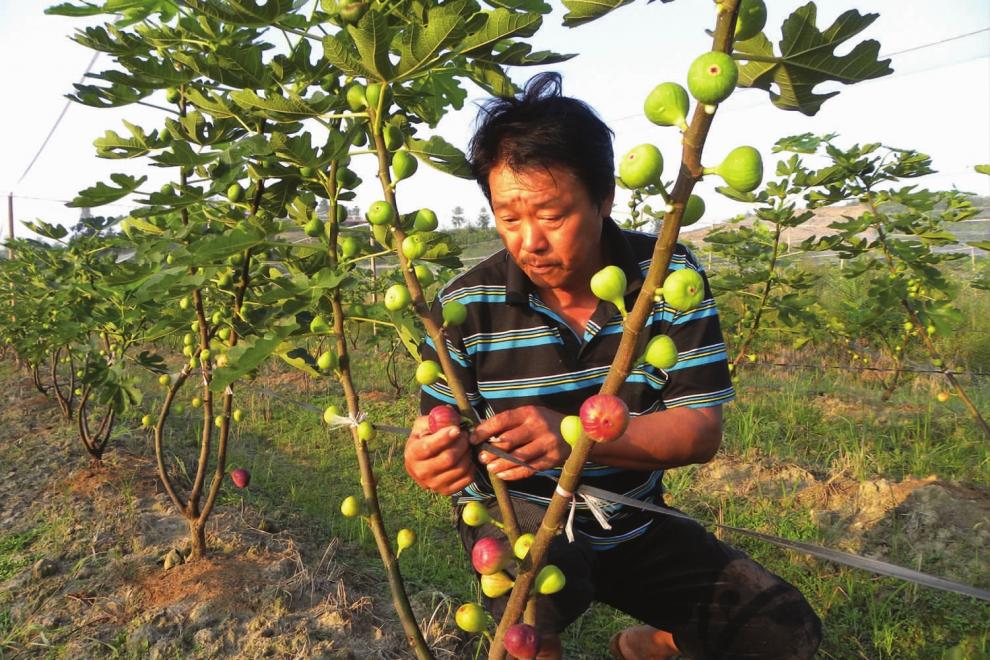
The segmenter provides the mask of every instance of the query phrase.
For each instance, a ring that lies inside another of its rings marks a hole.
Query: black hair
[[[589,105],[579,100],[561,95],[561,74],[546,71],[531,78],[520,95],[507,98],[493,98],[483,104],[478,116],[476,129],[469,146],[469,158],[473,175],[490,203],[491,195],[488,177],[494,167],[503,163],[514,171],[555,166],[565,167],[580,180],[594,203],[601,205],[614,188],[614,160],[612,144],[613,133]]]

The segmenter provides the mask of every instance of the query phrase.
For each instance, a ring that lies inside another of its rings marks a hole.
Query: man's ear
[[[599,206],[599,210],[603,219],[611,216],[610,215],[614,204],[615,190],[614,184],[605,198],[604,198]]]

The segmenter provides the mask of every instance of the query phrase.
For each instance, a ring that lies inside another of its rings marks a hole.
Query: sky
[[[739,89],[720,106],[705,148],[704,163],[714,165],[733,147],[748,143],[762,151],[767,171],[773,172],[772,145],[779,137],[802,133],[839,133],[839,145],[876,142],[929,153],[938,174],[911,182],[933,189],[955,188],[990,196],[990,177],[974,173],[973,165],[990,162],[990,0],[819,0],[818,27],[823,30],[845,9],[880,15],[868,29],[837,51],[841,55],[864,37],[879,40],[881,56],[892,56],[893,75],[851,86],[830,82],[817,90],[840,90],[813,118],[776,109],[761,90]],[[18,181],[66,105],[64,96],[84,73],[93,53],[68,38],[88,20],[44,16],[45,0],[0,0],[0,56],[4,99],[0,106],[0,122],[6,127],[0,161],[0,195],[14,194],[15,235],[29,234],[20,221],[39,219],[69,225],[76,223],[80,211],[63,205],[77,193],[116,172],[149,176],[148,190],[167,182],[169,171],[148,167],[148,160],[106,160],[97,158],[92,143],[108,129],[124,133],[123,119],[152,130],[163,125],[163,113],[146,108],[96,109],[72,103],[40,156],[24,179]],[[704,30],[713,26],[713,4],[705,0],[677,0],[670,3],[637,1],[578,29],[562,27],[560,2],[552,0],[555,10],[531,42],[535,49],[579,54],[573,60],[546,68],[530,67],[509,70],[517,84],[543,69],[562,73],[565,94],[587,101],[615,132],[615,158],[642,142],[656,143],[665,156],[665,179],[675,177],[680,151],[678,130],[651,125],[642,114],[642,103],[654,85],[668,81],[684,82],[689,63],[711,45]],[[423,165],[414,177],[398,185],[399,211],[433,207],[445,224],[455,206],[461,206],[471,221],[486,203],[474,182],[456,179]],[[438,134],[464,150],[484,91],[465,81],[469,101],[423,135]],[[749,206],[723,198],[713,190],[722,181],[709,176],[694,189],[707,201],[708,211],[700,226],[749,211]],[[352,165],[366,181],[356,201],[364,207],[379,198],[370,155]],[[768,35],[776,43],[780,26],[788,14],[802,4],[796,0],[769,0]],[[121,215],[132,206],[125,202],[92,210],[95,215]],[[619,192],[614,215],[622,218],[629,196]],[[101,54],[93,70],[110,69],[112,60]]]

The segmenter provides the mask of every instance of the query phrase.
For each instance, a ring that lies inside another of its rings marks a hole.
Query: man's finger
[[[466,451],[468,444],[465,435],[462,430],[457,427],[451,426],[431,434],[427,434],[412,438],[409,442],[407,450],[410,456],[417,460],[428,460],[456,446],[460,448],[461,452]]]
[[[500,459],[488,465],[489,472],[503,480],[511,481],[526,478],[531,476],[535,473],[528,468],[520,467],[515,464],[503,459]]]
[[[521,412],[523,409],[519,408],[504,411],[480,422],[475,428],[470,441],[475,444],[489,440],[494,436],[498,436],[510,429],[520,425],[522,416]]]

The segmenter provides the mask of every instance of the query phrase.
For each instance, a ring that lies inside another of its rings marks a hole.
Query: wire
[[[72,103],[72,99],[67,99],[66,103],[39,149],[17,181],[17,185],[21,183],[30,171],[43,152],[66,113]],[[99,51],[96,51],[91,59],[83,75],[80,79],[80,83],[83,82],[95,63],[99,55]]]

